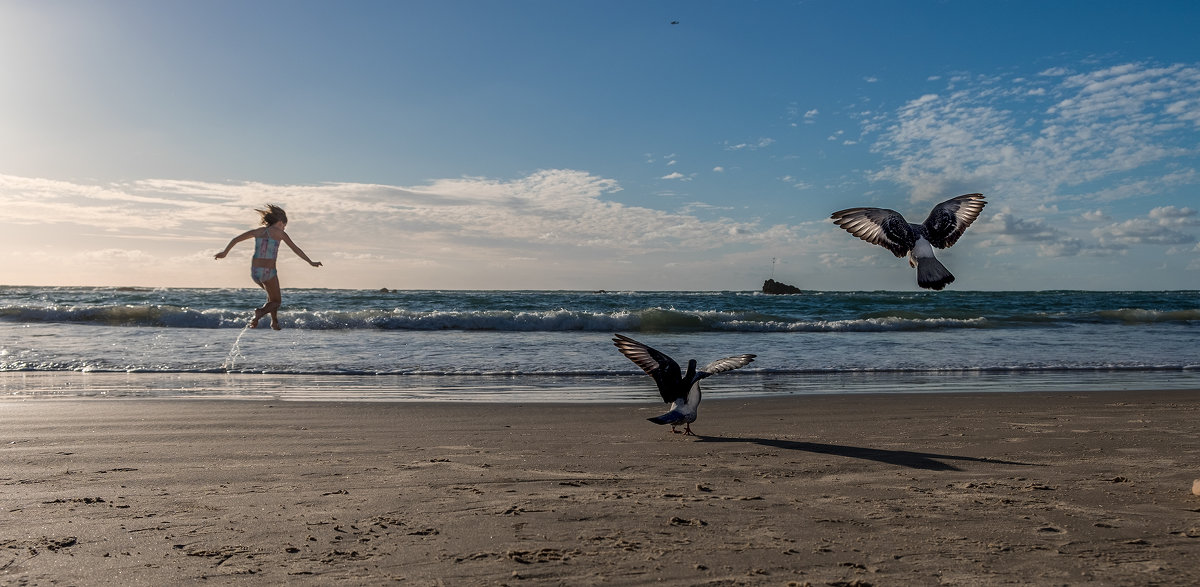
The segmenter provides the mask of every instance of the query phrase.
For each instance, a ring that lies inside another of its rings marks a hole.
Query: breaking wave
[[[679,310],[667,308],[652,308],[642,310],[601,312],[560,309],[537,311],[484,310],[472,311],[442,311],[380,310],[340,311],[330,310],[281,312],[288,327],[313,330],[441,330],[546,332],[569,331],[702,332],[886,332],[989,327],[997,324],[983,317],[968,318],[903,316],[873,316],[856,319],[828,320],[795,319],[752,312]],[[181,328],[242,328],[247,320],[247,313],[219,309],[199,310],[180,307],[155,305],[139,306],[124,305],[76,308],[0,307],[0,319],[11,322],[92,324],[108,326]]]

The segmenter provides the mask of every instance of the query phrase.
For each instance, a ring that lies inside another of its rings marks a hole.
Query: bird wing
[[[697,373],[697,379],[715,374],[740,368],[745,366],[752,362],[756,356],[755,354],[744,354],[740,355],[718,359],[708,364]]]
[[[932,245],[939,248],[946,248],[954,244],[971,224],[975,221],[986,204],[983,194],[976,193],[959,196],[941,203],[934,207],[929,216],[923,224],[928,237]]]
[[[614,334],[613,341],[618,350],[654,379],[665,402],[673,402],[678,395],[676,389],[683,378],[679,365],[668,356],[642,343],[620,334]]]
[[[831,219],[839,226],[864,241],[885,247],[897,257],[903,257],[915,244],[916,238],[909,224],[900,214],[893,210],[880,208],[860,207],[838,211],[832,214]]]

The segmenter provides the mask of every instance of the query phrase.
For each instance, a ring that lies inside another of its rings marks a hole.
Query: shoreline
[[[658,400],[653,381],[642,373],[461,375],[457,374],[310,374],[157,372],[0,371],[0,403],[33,399],[237,399],[270,401],[506,403],[653,404]],[[1200,370],[1098,370],[864,372],[852,371],[826,374],[733,372],[705,381],[705,402],[717,401],[841,395],[845,396],[986,393],[1081,393],[1103,388],[1123,391],[1200,389]]]
[[[253,401],[217,399],[108,401],[57,399],[0,402],[0,480],[7,498],[0,519],[0,582],[155,584],[207,581],[256,585],[401,582],[411,584],[645,584],[689,585],[874,584],[1195,584],[1200,581],[1200,498],[1189,492],[1200,473],[1200,390],[1175,391],[791,396],[705,402],[690,438],[644,421],[663,410],[657,402],[610,404]]]

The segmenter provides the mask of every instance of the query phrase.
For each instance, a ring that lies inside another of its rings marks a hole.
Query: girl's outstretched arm
[[[261,229],[252,229],[232,239],[225,248],[224,250],[215,254],[214,259],[223,259],[234,246],[238,243],[248,239],[254,237],[256,232]]]
[[[318,267],[323,266],[321,262],[312,260],[291,240],[290,236],[285,233],[284,234],[283,240],[295,254],[307,262],[314,267]]]

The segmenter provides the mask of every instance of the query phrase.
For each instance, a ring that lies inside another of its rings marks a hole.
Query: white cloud
[[[811,184],[790,175],[786,175],[779,178],[781,182],[786,183],[797,189],[803,190],[811,188]]]
[[[870,268],[882,266],[884,261],[893,266],[891,262],[891,255],[884,256],[883,254],[865,254],[854,256],[850,256],[839,253],[824,253],[819,255],[819,261],[822,266],[832,269],[861,268]]]
[[[1093,229],[1091,233],[1103,243],[1110,242],[1125,245],[1153,244],[1158,245],[1173,245],[1190,244],[1196,242],[1196,237],[1163,225],[1149,218],[1136,218]]]
[[[358,261],[382,261],[386,259],[382,255],[369,253],[358,253],[336,252],[332,255],[338,259]]]
[[[768,138],[761,138],[753,142],[746,142],[735,144],[726,143],[726,150],[733,151],[744,150],[748,150],[752,151],[762,149],[768,147],[774,143],[776,139]]]
[[[1059,77],[1071,74],[1069,70],[1063,67],[1055,67],[1044,70],[1038,74],[1039,76],[1054,77]]]
[[[1154,208],[1148,213],[1149,218],[1156,221],[1163,226],[1200,226],[1200,215],[1198,215],[1197,210],[1187,207],[1179,208],[1175,206],[1164,206]]]
[[[134,249],[127,249],[111,248],[113,249],[93,250],[86,251],[79,253],[78,257],[94,263],[109,262],[148,264],[156,261],[157,257],[140,250]]]
[[[722,166],[715,166],[712,171],[719,173],[723,173],[726,169]]]
[[[1009,209],[1005,208],[990,215],[973,225],[972,230],[992,235],[995,242],[1012,245],[1024,242],[1044,242],[1060,240],[1063,236],[1063,231],[1038,218],[1021,218],[1017,216]]]
[[[1200,68],[1182,65],[1159,67],[1133,63],[1075,74],[1060,68],[1046,70],[1036,79],[993,77],[963,78],[942,94],[925,94],[901,107],[884,121],[863,120],[864,132],[882,128],[872,148],[888,160],[884,168],[871,176],[876,180],[894,182],[908,188],[915,202],[968,191],[993,191],[1032,207],[1066,188],[1101,181],[1121,181],[1132,190],[1149,189],[1182,179],[1195,183],[1194,170],[1190,167],[1174,171],[1174,180],[1151,166],[1169,161],[1185,161],[1196,156],[1194,136],[1179,132],[1195,125],[1195,109],[1186,107],[1200,99]],[[1016,114],[1033,110],[1042,116]]]
[[[689,202],[679,211],[682,213],[689,214],[697,210],[712,211],[730,211],[736,209],[732,206],[719,206],[702,202]]]
[[[505,259],[538,258],[540,263],[559,263],[582,270],[580,256],[610,265],[651,252],[689,256],[729,248],[793,242],[797,233],[790,227],[729,219],[703,220],[690,214],[620,204],[610,198],[622,189],[615,181],[574,170],[545,170],[511,180],[473,177],[435,180],[415,187],[366,184],[285,185],[156,181],[129,182],[120,186],[101,186],[0,176],[0,203],[6,212],[0,223],[12,227],[30,224],[49,227],[34,231],[46,241],[15,240],[12,228],[0,232],[0,247],[9,250],[58,248],[64,254],[53,257],[61,263],[70,250],[85,251],[109,273],[163,266],[166,258],[208,259],[232,237],[258,223],[253,208],[269,201],[281,203],[290,214],[289,232],[313,258],[328,261],[322,272],[304,273],[305,279],[317,279],[356,267],[373,276],[392,267],[431,266],[458,267],[460,272],[491,270],[491,265]],[[156,243],[134,249],[108,245],[130,237]],[[249,255],[244,244],[230,256]],[[197,275],[193,267],[168,270]],[[222,272],[233,265],[217,265]]]
[[[1102,256],[1122,253],[1127,247],[1128,243],[1115,241],[1087,241],[1041,218],[1024,218],[1016,216],[1010,208],[1003,208],[990,216],[986,215],[972,227],[972,230],[985,234],[987,238],[979,243],[979,247],[993,249],[1006,249],[1021,246],[1033,246],[1038,257],[1068,257],[1081,255]]]
[[[1045,257],[1069,257],[1079,255],[1083,250],[1084,245],[1080,239],[1074,238],[1064,238],[1050,243],[1043,243],[1038,245],[1038,256]]]
[[[1066,196],[1072,199],[1081,199],[1098,202],[1109,202],[1150,196],[1184,186],[1200,183],[1200,174],[1194,169],[1186,169],[1158,175],[1136,178],[1128,178],[1116,181],[1111,185],[1097,190],[1074,196]]]
[[[1176,116],[1182,120],[1188,121],[1200,127],[1200,101],[1193,97],[1192,98],[1182,99],[1167,106],[1165,112]]]
[[[669,180],[674,179],[681,179],[685,177],[682,173],[676,172],[671,173],[660,178],[661,179],[665,179]]]
[[[1186,228],[1200,226],[1200,219],[1196,210],[1188,207],[1181,208],[1174,206],[1154,207],[1145,217],[1134,218],[1095,228],[1090,233],[1103,244],[1116,244],[1125,246],[1140,245],[1191,245],[1199,240],[1196,235],[1186,232]]]
[[[1060,211],[1057,205],[1047,203],[1045,196],[1013,197],[1001,190],[996,190],[1003,195],[1004,207],[990,207],[972,229],[985,235],[979,246],[996,250],[1020,251],[1022,247],[1040,257],[1103,256],[1130,254],[1134,246],[1155,246],[1167,248],[1167,252],[1179,252],[1182,247],[1191,247],[1199,240],[1194,227],[1200,226],[1200,212],[1193,208],[1174,205],[1156,206],[1143,216],[1113,220],[1111,210],[1095,209]],[[1144,196],[1186,185],[1196,179],[1196,172],[1190,169],[1176,170],[1139,179],[1124,178],[1115,186],[1085,194],[1059,197],[1092,202],[1104,202]],[[1036,212],[1048,217],[1028,217],[1028,212]],[[1013,180],[1010,186],[1019,185]]]

